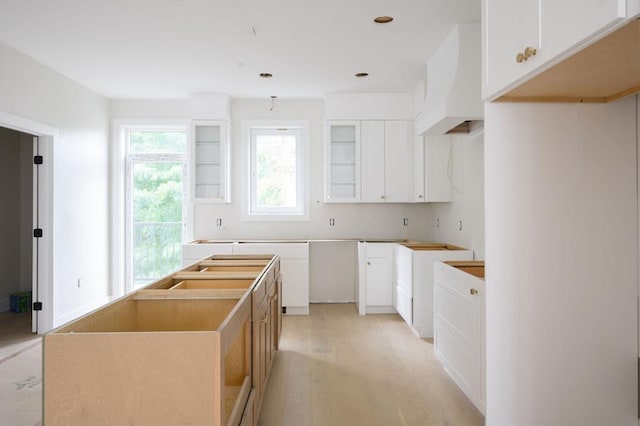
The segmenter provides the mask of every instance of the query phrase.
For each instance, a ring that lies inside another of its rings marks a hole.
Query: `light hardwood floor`
[[[435,357],[432,342],[418,338],[398,315],[375,315],[359,316],[353,304],[314,305],[310,307],[310,316],[284,316],[280,350],[276,356],[268,383],[259,421],[260,426],[281,426],[396,425],[445,426],[484,425],[484,418],[449,377]]]
[[[22,313],[0,312],[0,425],[23,426],[41,425],[42,401],[42,390],[41,377],[42,357],[41,336],[31,334],[31,312]]]

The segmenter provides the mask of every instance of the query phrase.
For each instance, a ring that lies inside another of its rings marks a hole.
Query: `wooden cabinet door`
[[[256,397],[260,404],[264,396],[268,366],[267,362],[268,328],[267,298],[265,297],[256,310],[253,320],[253,383],[256,390]]]

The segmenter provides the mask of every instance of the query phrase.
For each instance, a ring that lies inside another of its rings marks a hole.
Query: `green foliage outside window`
[[[257,177],[257,206],[262,207],[296,207],[296,140],[294,136],[268,136],[262,135],[258,137],[257,152],[257,165],[256,169]]]
[[[181,262],[183,184],[183,162],[163,161],[159,158],[155,160],[139,160],[134,162],[133,171],[132,200],[133,232],[133,283],[135,288],[161,277],[180,268]],[[130,137],[130,147],[135,153],[183,153],[186,149],[186,134],[178,132],[131,132]]]

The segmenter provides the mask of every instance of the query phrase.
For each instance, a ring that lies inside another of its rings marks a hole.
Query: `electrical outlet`
[[[329,225],[331,226],[335,226],[335,220],[334,218],[330,218],[329,221]]]

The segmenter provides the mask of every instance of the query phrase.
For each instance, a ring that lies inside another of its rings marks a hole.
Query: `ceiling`
[[[122,99],[183,99],[194,93],[208,92],[225,93],[237,98],[256,98],[274,96],[281,98],[317,98],[329,93],[394,92],[410,92],[426,76],[426,60],[458,22],[480,21],[480,0],[237,0],[233,1],[213,0],[0,0],[0,41],[109,98]],[[372,19],[382,15],[393,16],[394,22],[378,25]],[[358,72],[370,73],[366,78],[353,77]],[[272,78],[260,78],[259,73],[272,73]]]

